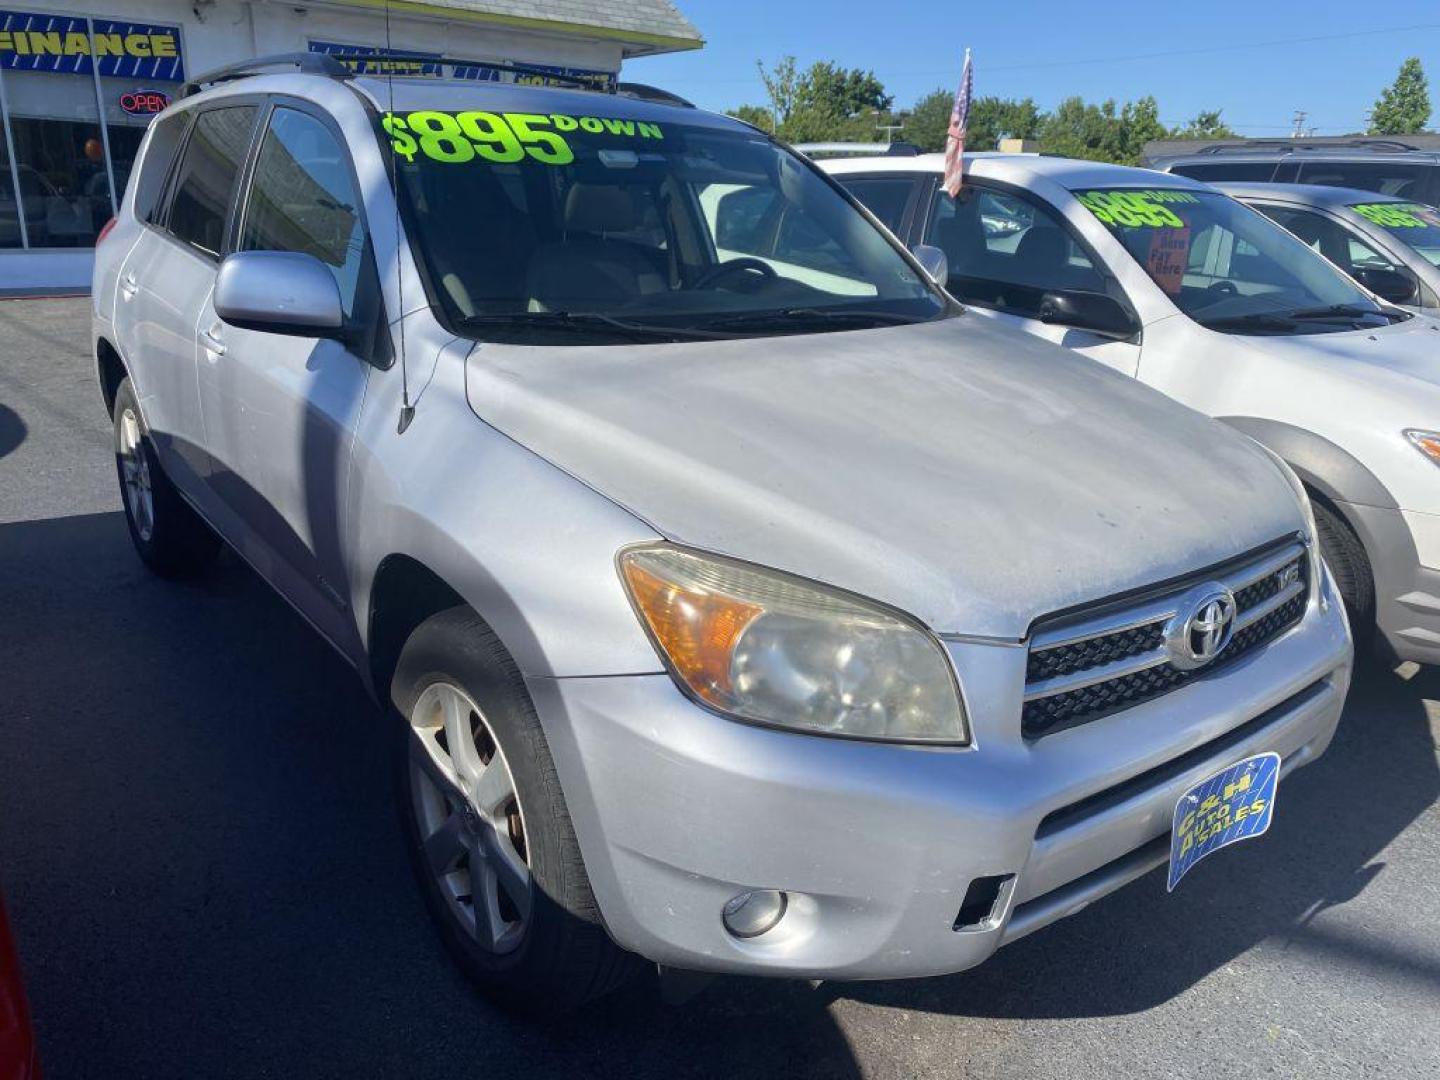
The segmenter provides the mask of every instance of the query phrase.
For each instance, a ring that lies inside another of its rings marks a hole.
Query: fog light
[[[787,908],[787,897],[784,892],[776,890],[757,890],[738,894],[726,903],[722,912],[722,920],[727,931],[735,937],[743,939],[753,938],[765,933],[774,927],[784,915]]]

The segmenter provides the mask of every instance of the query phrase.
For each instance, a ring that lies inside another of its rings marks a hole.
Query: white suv
[[[1390,306],[1351,281],[1315,252],[1260,214],[1198,182],[1176,176],[1086,161],[1030,155],[968,154],[965,185],[957,202],[938,187],[944,163],[939,155],[825,161],[825,167],[904,241],[938,246],[946,252],[950,293],[996,321],[1066,346],[1158,389],[1246,433],[1286,460],[1299,473],[1313,499],[1323,550],[1346,600],[1358,642],[1378,626],[1386,651],[1401,659],[1440,663],[1440,335],[1440,322]]]

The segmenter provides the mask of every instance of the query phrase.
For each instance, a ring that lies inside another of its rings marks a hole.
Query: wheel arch
[[[1306,487],[1321,496],[1355,529],[1356,525],[1344,508],[1345,504],[1357,504],[1385,509],[1398,509],[1398,503],[1390,492],[1368,467],[1347,451],[1319,434],[1284,422],[1254,417],[1227,416],[1216,418],[1260,443],[1280,457],[1294,469]]]
[[[383,557],[376,570],[369,596],[366,641],[373,691],[382,704],[389,704],[390,684],[406,641],[425,620],[443,611],[462,606],[475,610],[456,589],[421,561],[408,555],[396,553]]]
[[[120,383],[130,374],[118,350],[109,340],[102,336],[97,338],[95,348],[96,375],[108,416],[113,415],[115,399]]]

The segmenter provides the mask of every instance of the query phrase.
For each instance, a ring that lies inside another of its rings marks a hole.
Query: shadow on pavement
[[[490,1077],[751,1075],[858,1076],[854,1057],[828,1006],[838,998],[925,1012],[1011,1018],[1099,1016],[1137,1012],[1167,1001],[1266,937],[1293,935],[1341,960],[1437,984],[1440,974],[1422,957],[1394,955],[1372,942],[1332,938],[1306,928],[1316,912],[1354,898],[1386,867],[1375,858],[1440,792],[1422,695],[1440,696],[1440,676],[1363,675],[1329,755],[1284,782],[1271,835],[1208,860],[1168,899],[1159,874],[1007,949],[977,970],[947,979],[822,987],[758,980],[720,979],[688,1009],[662,1007],[649,986],[636,986],[557,1026],[515,1021],[478,998],[444,955],[410,877],[393,804],[391,731],[342,660],[233,556],[203,581],[182,586],[152,578],[133,555],[119,512],[0,526],[0,755],[0,877],[26,964],[43,1059],[50,1075],[435,1075],[474,1071]]]
[[[7,456],[23,443],[28,433],[27,426],[21,417],[9,406],[0,403],[0,458]]]
[[[346,664],[232,555],[201,582],[174,585],[149,576],[133,553],[120,512],[0,526],[0,821],[0,880],[24,960],[46,1076],[575,1076],[658,1077],[731,1075],[857,1076],[853,1055],[821,996],[802,984],[731,980],[717,984],[689,1009],[666,1009],[643,983],[560,1025],[537,1025],[510,1018],[481,1000],[449,961],[428,921],[402,846],[393,798],[391,734]]]

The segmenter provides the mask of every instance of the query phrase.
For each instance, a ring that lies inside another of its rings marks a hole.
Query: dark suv
[[[1354,188],[1399,197],[1411,202],[1440,204],[1440,135],[1417,134],[1400,137],[1323,138],[1243,140],[1209,143],[1166,141],[1147,144],[1144,162],[1151,167],[1209,183],[1236,182],[1297,183]]]

